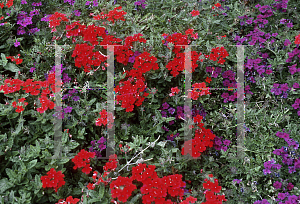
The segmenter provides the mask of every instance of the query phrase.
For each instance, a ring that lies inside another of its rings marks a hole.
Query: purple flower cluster
[[[50,17],[51,17],[51,14],[47,15],[45,13],[45,15],[42,19],[41,17],[41,21],[43,21],[48,22]]]
[[[97,0],[93,0],[93,6],[96,7],[98,6],[98,1]],[[89,6],[91,2],[92,1],[86,1],[86,4],[84,5]]]
[[[275,3],[271,5],[280,11],[285,12],[286,12],[287,5],[289,0],[274,0],[277,1],[281,2],[277,4]]]
[[[41,30],[36,27],[35,29],[33,26],[32,17],[35,15],[39,15],[39,11],[34,9],[34,10],[30,12],[29,16],[27,16],[27,12],[23,11],[20,12],[17,17],[17,24],[21,26],[17,29],[17,35],[21,35],[26,34],[25,27],[29,26],[28,27],[29,31],[26,33],[29,35],[33,34],[40,31]]]
[[[64,0],[64,3],[68,3],[73,6],[75,2],[75,0]]]
[[[234,183],[235,181],[238,185],[242,180],[238,179],[234,179],[232,182]]]
[[[296,69],[298,68],[296,68],[297,64],[295,64],[291,66],[287,66],[289,67],[289,71],[291,74],[292,75],[298,72],[300,72],[300,68]]]
[[[223,71],[222,76],[225,80],[223,81],[223,85],[226,87],[232,87],[236,88],[237,86],[235,78],[235,72],[232,71],[232,70],[228,70],[224,72]],[[225,99],[224,100],[223,102],[226,103],[229,101],[235,101],[235,100],[237,97],[237,93],[236,91],[233,95],[229,95],[229,93],[225,92],[220,96]],[[227,90],[230,91],[234,91],[232,90]]]
[[[275,149],[273,152],[273,154],[277,155],[282,157],[282,163],[288,165],[289,167],[289,173],[291,174],[297,171],[296,170],[296,169],[300,169],[300,159],[299,154],[296,154],[294,150],[298,149],[299,145],[299,143],[291,138],[290,138],[288,133],[278,131],[276,134],[277,137],[285,139],[285,140],[288,144],[288,147],[283,146],[281,149]],[[274,159],[272,159],[272,161],[265,162],[264,165],[266,169],[263,170],[264,174],[272,174],[271,167],[279,169],[281,168],[281,165],[275,163]],[[298,158],[298,159],[295,158],[299,157]]]
[[[101,137],[98,141],[96,140],[91,141],[91,143],[92,147],[89,148],[89,152],[95,152],[97,157],[102,157],[101,152],[102,150],[106,149],[106,145],[104,144],[106,141],[107,140],[103,137]]]
[[[141,54],[140,52],[136,51],[135,51],[133,56],[129,57],[128,63],[129,62],[134,63],[135,62],[135,58]]]
[[[294,101],[296,102],[291,106],[295,109],[299,109],[298,111],[297,113],[299,117],[300,115],[300,111],[299,105],[300,107],[300,98],[298,98]],[[299,89],[299,85],[298,83],[298,87]]]
[[[140,0],[134,3],[135,6],[141,6],[144,10],[146,5],[147,6],[148,5],[143,3],[145,3],[145,0]]]
[[[272,173],[271,169],[274,168],[272,169],[276,169],[280,170],[282,166],[279,164],[274,164],[276,163],[274,159],[271,160],[273,161],[268,161],[264,163],[264,165],[265,169],[263,171],[264,175],[270,174]]]
[[[74,15],[76,16],[80,16],[81,12],[78,10],[74,10]]]
[[[223,140],[219,137],[217,135],[214,139],[214,147],[216,150],[220,150],[222,149],[223,151],[227,151],[229,144],[230,146],[231,141],[229,140],[225,140],[221,141]],[[222,142],[223,144],[225,146],[222,146]]]
[[[287,60],[286,61],[287,63],[292,62],[293,57],[297,55],[298,55],[299,60],[300,58],[300,51],[297,47],[299,46],[297,44],[297,46],[293,51],[288,53],[288,57],[289,56]]]
[[[177,133],[174,135],[172,134],[167,136],[167,140],[173,141],[174,139],[175,138],[179,136],[179,133]]]
[[[42,2],[37,3],[33,2],[32,5],[33,6],[42,6]]]
[[[290,91],[291,90],[288,85],[287,83],[283,84],[279,84],[275,83],[274,85],[273,83],[273,89],[271,89],[271,93],[275,94],[277,97],[277,95],[281,95],[282,98],[287,98],[288,94],[287,95],[287,91]],[[280,85],[280,89],[279,87]]]
[[[206,67],[206,71],[209,73],[212,73],[212,77],[217,78],[220,73],[222,72],[222,68],[220,67],[215,67],[215,69],[214,71],[212,67]]]

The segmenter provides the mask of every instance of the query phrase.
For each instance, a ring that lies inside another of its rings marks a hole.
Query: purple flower
[[[293,88],[295,88],[293,89],[300,88],[299,84],[296,82],[293,84]]]
[[[78,101],[80,99],[79,96],[74,96],[73,99],[74,101]]]
[[[282,90],[280,91],[285,91],[289,90],[288,84],[286,83],[284,84],[282,84],[280,89]]]
[[[280,200],[284,200],[285,196],[286,198],[285,193],[278,193],[278,197]]]
[[[65,113],[71,113],[72,109],[73,108],[69,106],[66,108],[64,108]]]
[[[26,0],[22,0],[21,3],[22,4],[27,4]]]
[[[161,111],[162,118],[163,117],[167,117],[167,113],[165,111]]]
[[[227,146],[222,146],[221,149],[226,152],[228,148]]]
[[[280,22],[280,24],[284,24],[288,21],[285,19],[281,19]]]
[[[93,0],[93,6],[96,7],[98,6],[98,1],[97,0]]]
[[[284,43],[284,46],[287,46],[291,44],[291,43],[289,39],[286,39]]]
[[[84,5],[89,6],[91,2],[92,1],[86,1],[86,4]]]
[[[278,181],[276,181],[273,185],[276,189],[280,189],[282,185],[282,183]]]
[[[79,10],[75,10],[74,13],[75,16],[80,16],[81,12]]]
[[[98,141],[97,143],[103,143],[107,140],[103,137],[101,137]]]
[[[245,23],[246,22],[242,21],[240,23],[241,26],[245,25]]]
[[[168,109],[169,108],[169,104],[165,102],[165,104],[164,102],[162,106],[163,108],[164,109]]]
[[[169,108],[168,111],[171,115],[173,115],[175,111],[175,109],[173,108]]]
[[[292,28],[293,27],[293,23],[287,23],[287,25],[285,25],[289,28]]]
[[[234,178],[233,182],[237,182],[238,185],[242,180],[236,179],[235,179]]]
[[[173,119],[172,121],[169,121],[169,125],[173,125],[175,123]]]
[[[90,147],[89,150],[89,152],[93,152],[93,147]]]
[[[229,146],[231,142],[230,140],[224,140],[223,143],[224,145]]]
[[[75,89],[71,90],[68,91],[69,94],[77,93],[79,92]]]
[[[30,72],[33,73],[34,72],[36,68],[32,67],[31,66]]]

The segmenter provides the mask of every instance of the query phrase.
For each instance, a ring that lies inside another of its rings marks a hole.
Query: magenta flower
[[[18,47],[20,44],[21,43],[16,40],[16,42],[14,44],[15,47]]]
[[[278,181],[276,181],[273,185],[276,189],[280,189],[282,185],[282,183]]]

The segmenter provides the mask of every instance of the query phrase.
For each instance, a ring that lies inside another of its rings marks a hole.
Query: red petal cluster
[[[218,180],[216,179],[214,179],[214,183],[210,181],[207,179],[203,180],[208,183],[203,183],[203,185],[204,189],[208,189],[212,191],[210,191],[206,190],[204,193],[207,200],[206,202],[203,202],[203,204],[222,204],[222,201],[227,201],[227,199],[225,199],[225,195],[216,195],[213,193],[219,193],[221,191],[222,187],[220,186],[218,186]],[[213,176],[212,174],[210,177]]]
[[[56,190],[65,184],[64,178],[63,180],[64,174],[63,175],[61,171],[56,172],[54,168],[51,168],[49,172],[47,172],[47,176],[43,176],[42,175],[41,180],[43,184],[43,188],[45,188],[49,187],[49,188],[53,187],[56,193],[58,191]]]
[[[181,151],[181,154],[184,155],[190,154],[192,157],[196,158],[200,156],[202,152],[204,152],[205,151],[207,147],[212,147],[213,145],[213,141],[215,137],[215,136],[211,131],[210,129],[206,129],[202,126],[205,124],[201,123],[202,117],[203,116],[197,115],[198,116],[194,117],[194,122],[197,123],[200,128],[195,131],[195,138],[191,140],[185,142],[183,147]]]
[[[88,163],[90,162],[90,159],[88,158],[93,158],[95,157],[95,153],[93,152],[88,152],[83,149],[72,159],[72,162],[74,162],[75,166],[72,168],[76,170],[78,168],[85,167],[82,170],[83,173],[89,174],[92,170],[92,169]]]

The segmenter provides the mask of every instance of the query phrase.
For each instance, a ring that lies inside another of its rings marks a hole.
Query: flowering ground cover
[[[27,0],[1,0],[0,5],[0,198],[0,203],[45,204],[89,203],[104,204],[112,203],[171,204],[201,203],[206,204],[236,203],[259,204],[295,204],[300,202],[300,157],[299,153],[300,81],[300,48],[299,3],[294,0],[239,0],[201,0],[197,1],[185,0],[118,0],[110,1],[60,0],[35,2]]]

